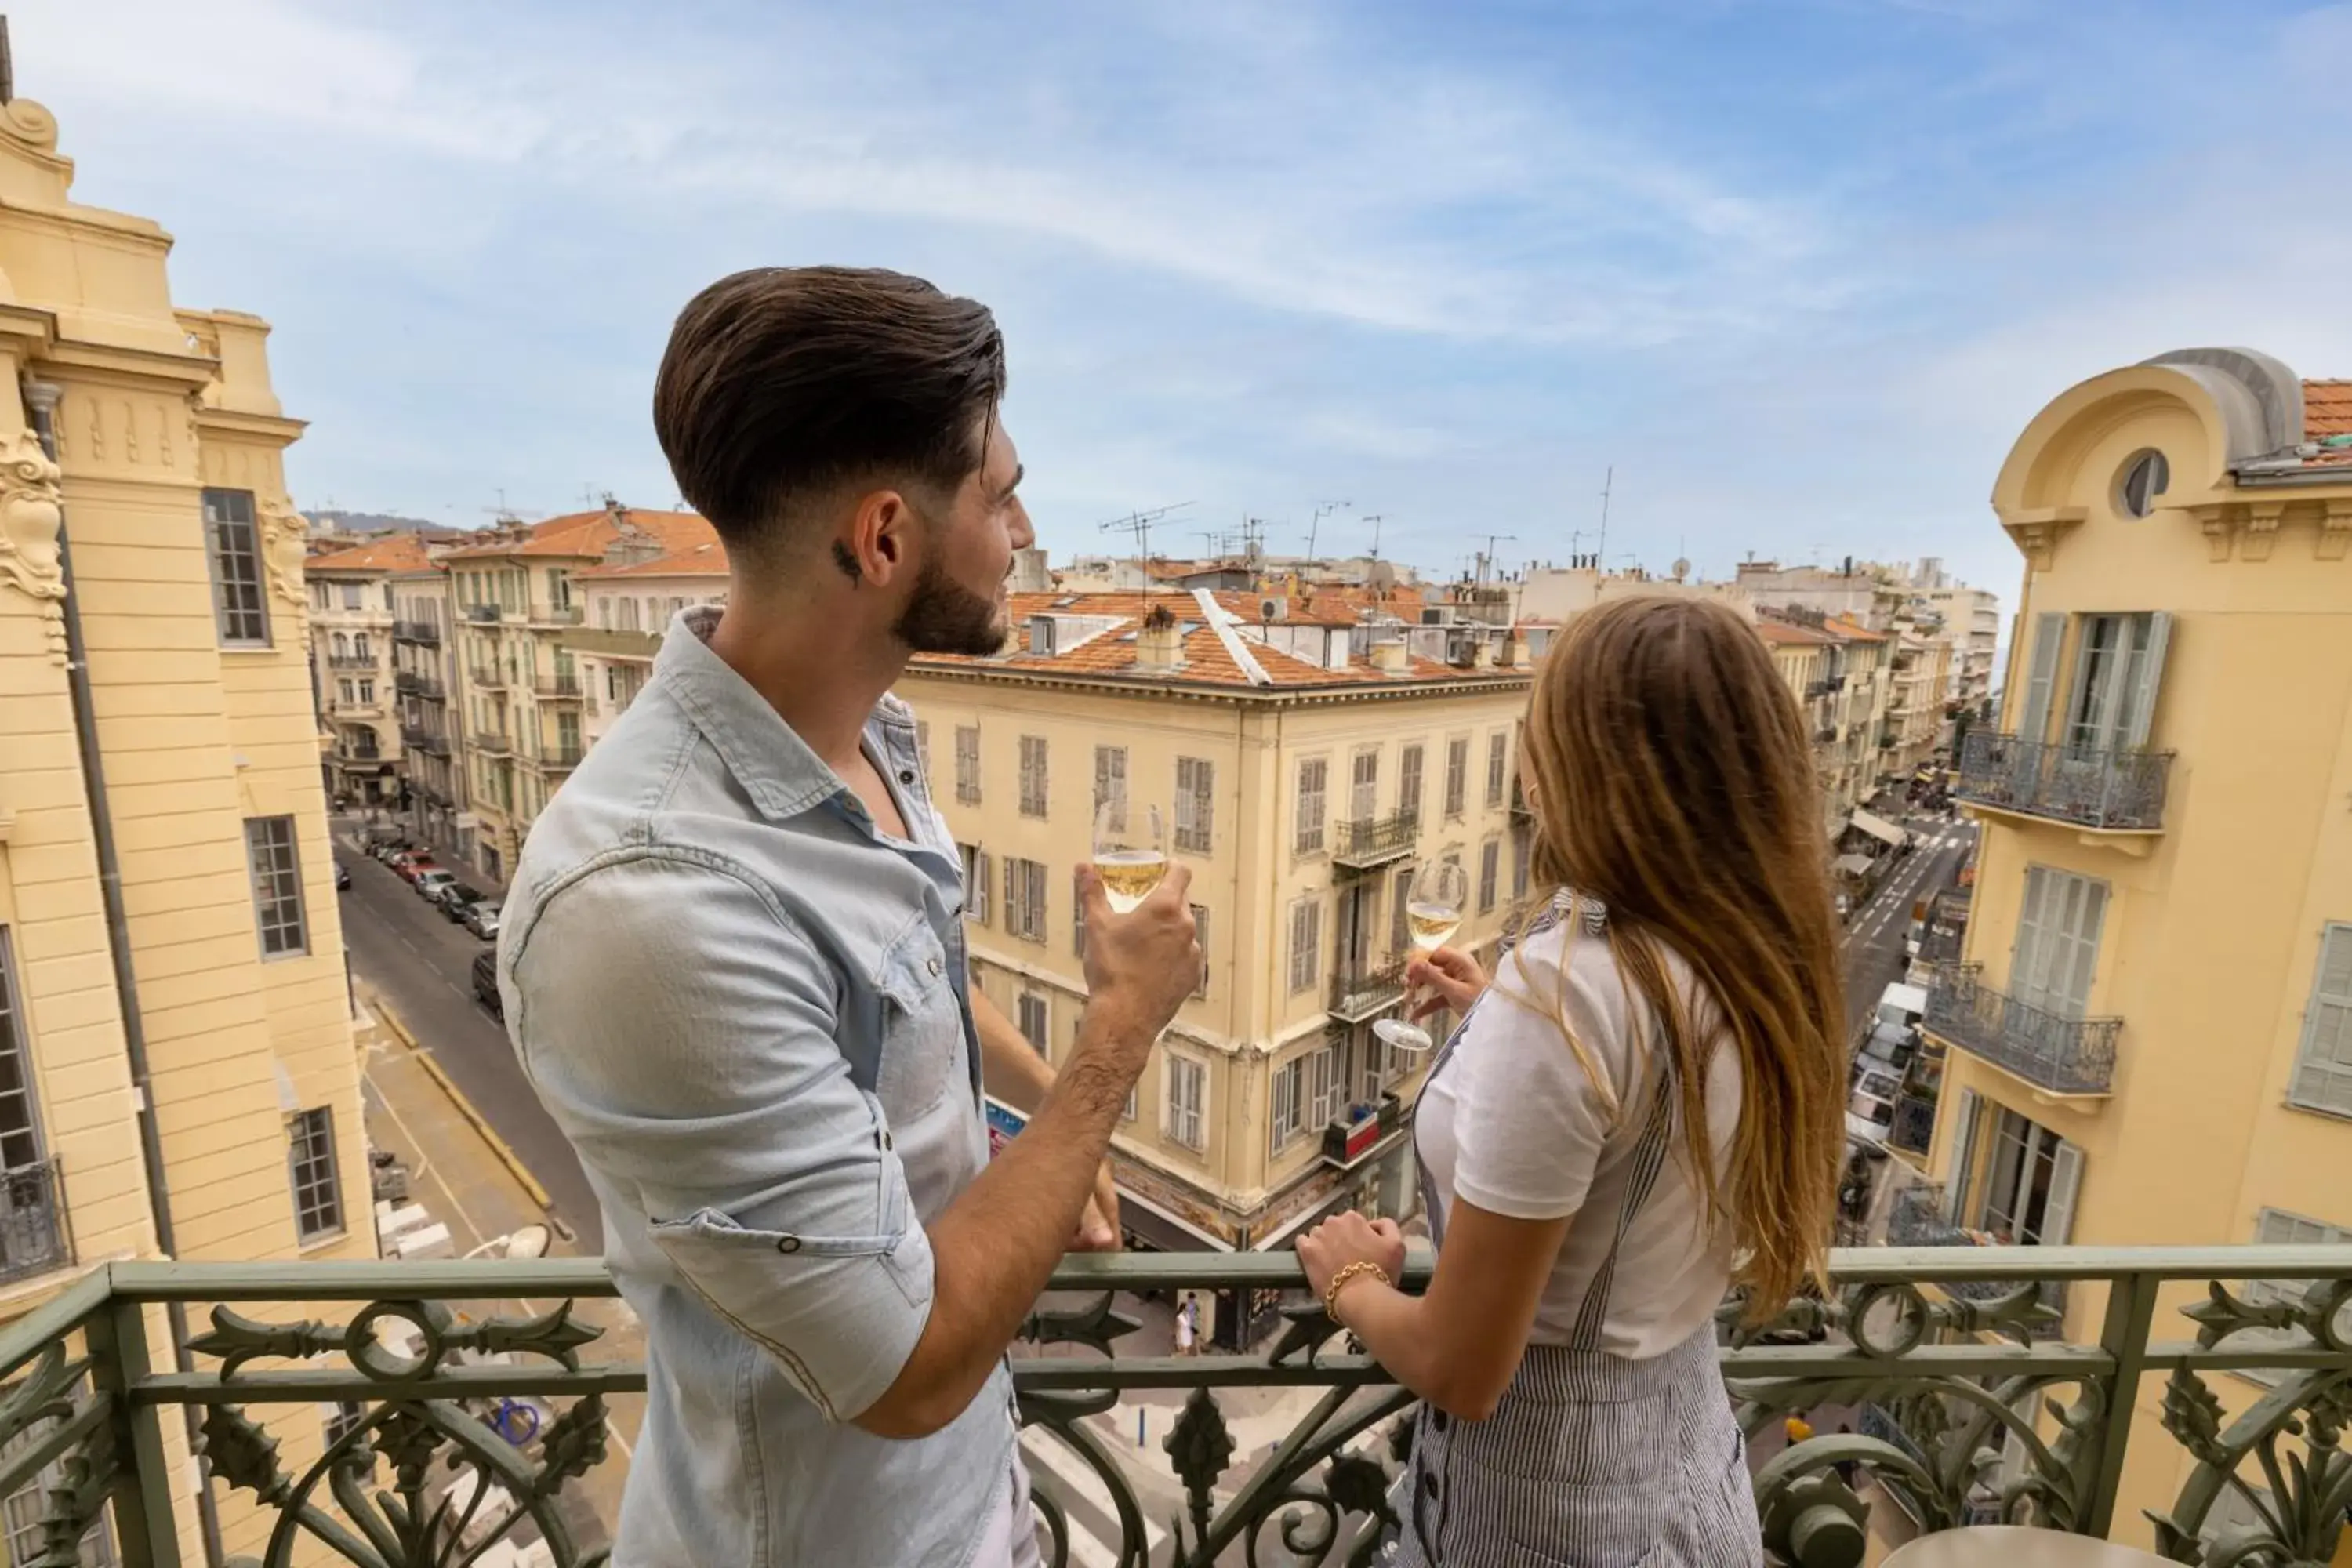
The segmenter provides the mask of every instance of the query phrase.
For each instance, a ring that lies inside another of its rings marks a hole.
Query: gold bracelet
[[[1359,1259],[1346,1265],[1335,1273],[1323,1296],[1324,1314],[1335,1322],[1340,1322],[1336,1310],[1336,1303],[1339,1293],[1346,1285],[1368,1274],[1377,1279],[1381,1285],[1393,1288],[1395,1282],[1378,1263],[1369,1259]]]

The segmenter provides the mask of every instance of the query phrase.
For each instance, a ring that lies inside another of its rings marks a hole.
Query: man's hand
[[[1079,1218],[1077,1230],[1069,1246],[1070,1252],[1115,1252],[1122,1249],[1120,1212],[1111,1162],[1106,1159],[1097,1170],[1094,1192]]]
[[[1151,1042],[1173,1017],[1184,999],[1198,988],[1202,961],[1186,894],[1191,878],[1189,867],[1173,864],[1159,886],[1134,910],[1121,916],[1111,911],[1098,875],[1087,865],[1077,868],[1077,892],[1084,908],[1087,936],[1085,967],[1089,992],[1088,1010],[1104,1009],[1129,1028],[1106,1031],[1097,1037],[1119,1044],[1122,1058],[1118,1065],[1130,1081],[1139,1072]]]

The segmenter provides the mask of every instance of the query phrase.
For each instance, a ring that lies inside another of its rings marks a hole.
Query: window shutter
[[[2046,613],[2037,616],[2024,703],[2017,732],[2021,740],[2036,743],[2045,739],[2055,677],[2066,618],[2063,613]]]
[[[1952,1157],[1947,1170],[1948,1195],[1947,1218],[1955,1225],[1962,1224],[1977,1143],[1979,1115],[1979,1095],[1972,1089],[1961,1088],[1954,1100]]]
[[[2069,1242],[2084,1157],[2080,1147],[2061,1139],[2053,1157],[2051,1183],[2045,1204],[2039,1244],[2046,1246],[2063,1246]]]
[[[1008,935],[1024,935],[1026,923],[1021,902],[1025,882],[1021,872],[1021,861],[1009,858],[1004,864],[1005,929]]]
[[[2169,612],[2156,612],[2151,616],[2149,638],[2144,658],[2140,661],[2127,703],[2122,742],[2126,749],[2138,749],[2147,746],[2174,616]]]
[[[1026,865],[1028,873],[1028,933],[1039,941],[1045,940],[1047,899],[1045,884],[1045,867],[1042,862],[1027,861]]]
[[[2297,1105],[2352,1116],[2352,924],[2330,924],[2323,934],[2291,1098]]]
[[[1196,942],[1202,951],[1202,960],[1199,982],[1193,994],[1196,998],[1206,998],[1209,993],[1211,973],[1209,955],[1211,940],[1210,911],[1203,906],[1194,904],[1190,906],[1196,928]]]
[[[977,873],[974,879],[970,910],[972,920],[985,926],[990,919],[990,905],[993,881],[993,864],[992,856],[982,851],[977,858]]]
[[[2029,867],[2012,949],[2009,991],[2012,996],[2032,1005],[2040,1005],[2046,995],[2049,937],[2043,907],[2055,877],[2042,867]]]

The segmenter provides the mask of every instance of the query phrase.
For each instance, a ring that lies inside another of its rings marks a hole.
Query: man
[[[888,691],[912,652],[993,653],[1010,631],[1003,589],[1013,551],[1031,542],[1015,452],[996,415],[1005,379],[1001,337],[986,309],[895,274],[818,268],[739,273],[698,295],[677,320],[655,388],[655,425],[679,486],[729,547],[727,605],[674,620],[649,684],[536,822],[508,900],[500,984],[509,1034],[539,1095],[575,1145],[604,1211],[608,1265],[647,1331],[647,1407],[622,1508],[614,1563],[770,1568],[994,1568],[1035,1561],[1004,1352],[1090,1204],[1114,1125],[1150,1047],[1200,973],[1181,867],[1131,914],[1112,915],[1089,871],[1081,873],[1090,995],[1073,1051],[1057,1077],[967,984],[959,854],[928,797],[911,715]],[[1034,1112],[1025,1132],[990,1163],[979,1098],[982,1077]],[[1114,1206],[1093,1215],[1088,1238],[1116,1246]]]

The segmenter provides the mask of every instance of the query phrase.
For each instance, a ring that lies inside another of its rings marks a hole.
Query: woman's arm
[[[1449,1415],[1475,1421],[1489,1416],[1521,1362],[1538,1304],[1573,1215],[1538,1221],[1508,1218],[1458,1200],[1451,1211],[1436,1268],[1426,1295],[1411,1297],[1363,1273],[1343,1285],[1334,1303],[1338,1318],[1400,1383]],[[1345,1265],[1360,1258],[1378,1263],[1394,1279],[1401,1266],[1403,1246],[1351,1212],[1321,1223],[1299,1240],[1297,1249],[1318,1295]]]

